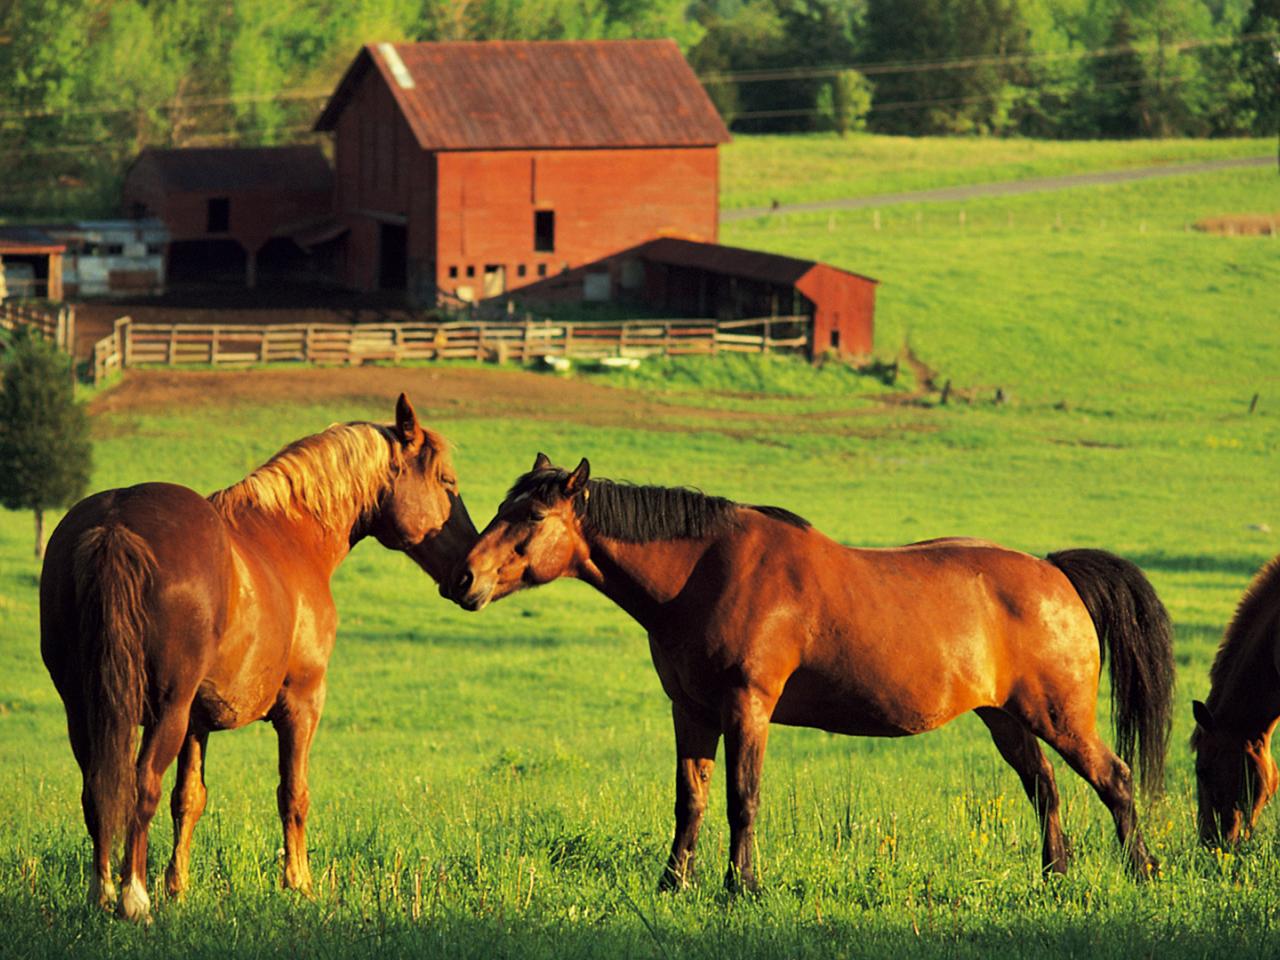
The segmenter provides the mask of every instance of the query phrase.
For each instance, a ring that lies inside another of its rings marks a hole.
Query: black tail
[[[156,558],[144,540],[121,525],[96,526],[83,533],[75,549],[73,564],[76,602],[80,612],[80,648],[89,750],[84,786],[93,800],[108,845],[125,823],[126,814],[136,796],[135,763],[137,729],[143,718],[146,690],[143,638],[147,621],[145,594],[155,569]]]
[[[1132,767],[1135,755],[1139,756],[1142,785],[1156,794],[1163,793],[1164,765],[1172,722],[1172,700],[1175,675],[1172,647],[1172,626],[1167,612],[1143,572],[1131,562],[1102,550],[1074,549],[1051,553],[1046,559],[1062,570],[1076,590],[1092,618],[1099,640],[1103,661],[1110,652],[1111,708],[1119,756]]]

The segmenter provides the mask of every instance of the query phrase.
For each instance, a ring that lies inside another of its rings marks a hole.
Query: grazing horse
[[[1145,785],[1159,790],[1169,729],[1173,673],[1170,623],[1163,607],[1137,566],[1100,550],[1071,550],[1050,555],[1047,561],[974,539],[944,539],[890,549],[851,549],[834,542],[785,509],[741,505],[686,489],[634,486],[590,479],[586,459],[570,474],[539,454],[532,471],[519,478],[445,591],[465,609],[476,610],[517,590],[570,575],[597,587],[647,629],[654,666],[672,703],[676,745],[675,836],[661,885],[682,887],[688,878],[719,739],[724,738],[730,844],[729,889],[754,888],[753,839],[763,761],[770,722],[869,736],[905,736],[932,730],[971,709],[985,722],[1001,755],[1016,771],[1041,820],[1043,870],[1065,872],[1069,855],[1059,822],[1059,790],[1036,737],[1046,741],[1092,786],[1110,812],[1133,874],[1144,877],[1156,867],[1137,829],[1131,768],[1100,739],[1094,718],[1101,657],[1109,652],[1119,747],[1127,761],[1138,751]]]
[[[1198,795],[1198,824],[1201,840],[1207,844],[1223,841],[1233,845],[1253,828],[1262,810],[1280,785],[1280,773],[1271,753],[1271,739],[1280,717],[1280,556],[1263,567],[1249,585],[1224,636],[1211,669],[1210,691],[1205,702],[1193,701],[1193,713],[1197,725],[1190,741],[1195,752]]]
[[[65,705],[71,746],[83,774],[82,805],[93,849],[90,901],[109,908],[116,896],[109,858],[116,833],[125,832],[119,914],[135,921],[148,919],[150,904],[146,883],[148,828],[160,800],[163,774],[176,757],[179,765],[171,803],[176,841],[166,873],[167,891],[176,897],[187,885],[191,835],[205,805],[204,763],[208,733],[270,719],[280,740],[278,805],[284,833],[284,887],[308,891],[310,880],[305,834],[308,754],[325,700],[325,674],[338,624],[329,579],[354,544],[370,534],[388,548],[407,551],[436,579],[455,567],[477,536],[459,495],[444,439],[421,427],[408,400],[401,394],[392,427],[360,422],[338,425],[287,446],[241,482],[206,498],[183,486],[154,482],[94,494],[72,508],[50,538],[40,587],[42,656]],[[134,755],[138,725],[143,727],[140,750]]]

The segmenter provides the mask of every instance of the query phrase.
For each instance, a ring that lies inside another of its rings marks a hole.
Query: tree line
[[[69,203],[79,210],[109,211],[117,200],[120,175],[143,146],[254,145],[304,141],[321,106],[361,43],[385,40],[675,38],[734,131],[869,130],[901,134],[983,134],[1067,138],[1262,135],[1274,133],[1280,120],[1280,0],[692,0],[247,0],[10,0],[0,7],[0,211],[47,210]]]

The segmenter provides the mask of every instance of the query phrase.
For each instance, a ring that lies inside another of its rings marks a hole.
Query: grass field
[[[334,578],[341,623],[326,712],[313,752],[310,845],[318,891],[311,902],[280,892],[274,737],[266,724],[210,739],[210,806],[196,833],[190,895],[180,904],[156,897],[155,924],[135,930],[83,906],[89,855],[61,707],[40,662],[29,515],[0,515],[0,956],[888,957],[893,956],[1274,957],[1280,949],[1280,845],[1272,809],[1248,847],[1232,853],[1201,850],[1194,838],[1189,701],[1206,693],[1208,662],[1249,576],[1280,549],[1280,305],[1280,239],[1204,236],[1185,227],[1204,214],[1280,209],[1275,172],[1252,171],[950,206],[883,210],[878,231],[866,215],[782,217],[734,225],[721,239],[824,259],[878,277],[877,352],[891,360],[904,345],[955,389],[945,408],[908,375],[894,388],[833,366],[817,372],[786,358],[650,365],[600,393],[600,405],[654,404],[672,414],[621,426],[589,405],[576,414],[496,416],[438,393],[414,398],[453,442],[465,499],[480,524],[540,448],[562,463],[589,455],[595,476],[692,485],[737,499],[789,506],[844,543],[882,545],[946,534],[979,535],[1039,554],[1065,546],[1102,546],[1139,562],[1174,616],[1179,684],[1168,797],[1141,812],[1148,841],[1165,866],[1160,880],[1140,887],[1125,878],[1107,814],[1078,777],[1057,764],[1075,860],[1069,877],[1047,884],[1038,877],[1039,836],[1029,804],[974,717],[927,736],[888,742],[776,727],[766,761],[759,838],[763,893],[731,902],[720,890],[727,845],[721,770],[703,832],[699,882],[683,895],[658,895],[654,885],[670,843],[672,750],[669,712],[639,627],[584,585],[564,582],[513,597],[475,616],[450,607],[408,560],[361,544]],[[385,391],[315,404],[300,371],[297,403],[232,401],[211,390],[202,405],[97,415],[95,488],[163,478],[208,490],[233,482],[288,440],[346,418],[385,418],[409,371],[385,370]],[[167,802],[152,829],[152,887],[171,849]],[[509,372],[493,389],[520,398],[532,374]]]

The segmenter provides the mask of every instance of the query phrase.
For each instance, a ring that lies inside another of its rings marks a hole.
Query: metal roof
[[[32,254],[59,253],[65,251],[65,245],[47,234],[42,228],[23,226],[0,226],[0,255],[7,254],[13,255]]]
[[[156,178],[166,189],[177,192],[205,193],[262,190],[297,192],[328,192],[332,186],[332,172],[321,150],[315,146],[288,146],[284,147],[144,149],[134,163],[134,167],[151,168]]]
[[[399,106],[422,149],[435,150],[688,146],[710,146],[731,139],[724,123],[673,40],[620,40],[616,41],[500,41],[366,45],[357,56],[316,123],[315,130],[335,130],[338,117],[369,69],[377,69]]]
[[[756,280],[782,285],[793,285],[815,267],[822,267],[873,283],[879,283],[872,278],[813,260],[805,260],[766,252],[674,238],[659,238],[640,245],[627,253],[645,260],[668,265],[693,268],[725,276]]]

